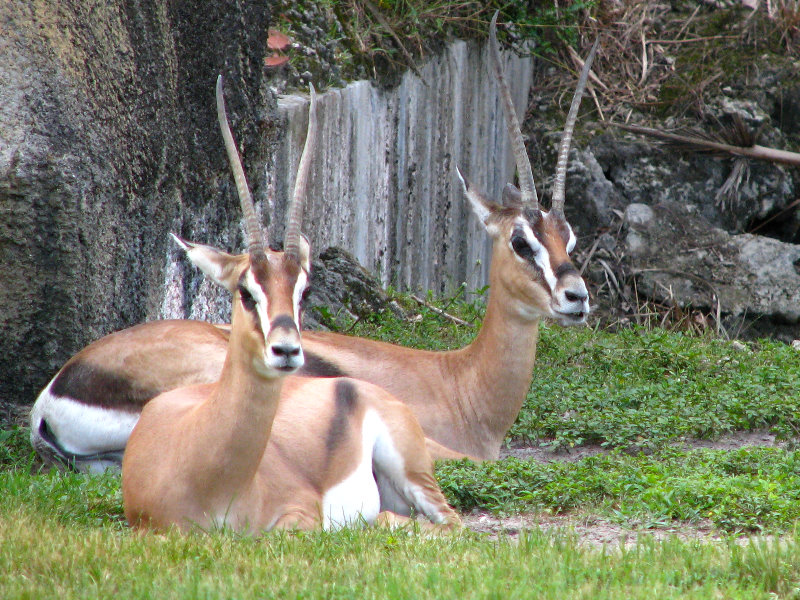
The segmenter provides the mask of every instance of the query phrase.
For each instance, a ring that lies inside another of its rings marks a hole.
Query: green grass
[[[785,344],[763,341],[740,350],[726,342],[659,330],[649,331],[633,329],[614,334],[589,330],[543,328],[533,385],[520,418],[510,435],[561,447],[570,447],[586,443],[599,443],[607,447],[630,447],[655,450],[682,438],[714,438],[731,431],[770,428],[785,439],[796,435],[800,428],[800,353]]]
[[[465,515],[476,508],[502,515],[560,513],[580,521],[595,517],[641,532],[651,528],[713,524],[724,538],[720,542],[641,539],[631,546],[595,547],[581,543],[570,531],[528,531],[516,541],[503,537],[497,540],[468,531],[433,539],[414,531],[359,530],[330,533],[272,533],[257,539],[222,531],[199,534],[136,535],[125,526],[118,477],[38,472],[23,427],[0,433],[0,598],[138,597],[479,598],[751,598],[800,597],[800,536],[795,529],[800,510],[800,451],[788,448],[745,448],[733,451],[682,449],[672,443],[686,436],[715,437],[728,431],[770,427],[790,438],[798,428],[800,402],[795,384],[800,378],[800,353],[777,343],[759,342],[740,350],[726,342],[661,331],[632,330],[616,333],[543,327],[532,389],[510,439],[566,448],[590,441],[606,445],[612,452],[572,462],[544,464],[511,458],[489,463],[444,462],[437,465],[437,477],[450,502]],[[374,315],[351,325],[354,333],[425,348],[458,348],[476,333],[408,303],[423,316],[412,324],[388,314]],[[481,306],[459,300],[439,305],[467,320],[481,320]],[[743,545],[725,535],[744,532],[777,534],[772,542],[757,538]]]
[[[579,544],[569,532],[545,533],[536,530],[523,534],[517,543],[507,540],[491,541],[472,533],[432,538],[408,531],[353,530],[330,533],[272,533],[260,538],[243,537],[226,532],[192,535],[169,534],[139,536],[120,529],[114,521],[102,526],[58,521],[32,507],[3,503],[0,512],[0,593],[3,598],[269,598],[594,598],[761,598],[792,597],[800,580],[800,541],[794,534],[779,542],[756,540],[740,548],[733,542],[706,544],[673,539],[657,543],[645,537],[633,546],[599,550]]]
[[[439,464],[436,477],[450,502],[462,512],[478,508],[507,514],[545,510],[556,512],[574,511],[589,512],[629,526],[648,528],[673,526],[678,522],[696,524],[708,520],[722,531],[787,531],[800,517],[800,453],[774,448],[751,448],[732,451],[708,450],[684,451],[666,450],[654,456],[614,454],[589,457],[574,463],[561,462],[544,464],[533,461],[510,458],[478,465],[454,462]]]

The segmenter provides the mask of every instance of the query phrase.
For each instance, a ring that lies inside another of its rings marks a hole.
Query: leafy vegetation
[[[280,1],[275,4],[273,25],[304,47],[318,50],[290,53],[293,67],[299,72],[304,71],[317,74],[316,80],[325,81],[325,71],[332,67],[346,80],[366,77],[391,81],[407,69],[415,69],[423,58],[439,48],[444,40],[458,38],[486,38],[490,19],[495,11],[500,11],[499,21],[504,25],[498,35],[519,52],[534,52],[541,55],[552,54],[557,46],[565,42],[571,44],[576,41],[578,24],[593,3],[577,1],[555,4],[548,2],[530,2],[522,0],[479,2],[468,0],[327,0],[320,2],[306,0],[299,2]],[[316,69],[319,58],[328,63],[328,69]]]
[[[439,465],[436,476],[451,503],[462,511],[478,508],[507,513],[547,509],[556,512],[573,510],[590,511],[623,523],[647,528],[673,525],[677,521],[696,523],[708,520],[723,531],[758,530],[786,530],[800,517],[800,453],[773,448],[751,448],[733,451],[707,450],[684,451],[666,450],[651,456],[640,455],[632,456],[618,453],[588,457],[574,463],[565,462],[545,463],[511,458],[477,465],[465,462],[451,462]]]
[[[607,447],[658,449],[683,438],[714,438],[731,431],[771,428],[784,438],[791,438],[800,431],[800,355],[790,347],[776,342],[764,341],[754,345],[733,344],[716,339],[656,330],[628,329],[615,334],[598,331],[543,328],[533,386],[519,420],[512,430],[513,436],[561,447],[569,447],[586,443],[599,443]]]
[[[734,344],[711,337],[701,337],[658,329],[633,328],[614,333],[598,330],[542,325],[533,383],[522,411],[510,434],[510,441],[541,444],[558,450],[593,443],[609,448],[654,451],[687,438],[714,439],[728,432],[769,428],[786,440],[796,437],[800,429],[800,353],[785,344],[766,340],[749,344]],[[437,350],[457,348],[470,342],[476,330],[457,325],[424,308],[420,319],[404,320],[388,312],[365,319],[352,326],[352,333],[415,347]],[[442,306],[469,322],[480,323],[482,312],[481,303],[462,300],[443,302]]]

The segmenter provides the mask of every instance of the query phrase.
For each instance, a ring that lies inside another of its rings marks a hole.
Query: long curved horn
[[[551,211],[562,212],[565,198],[565,185],[568,157],[575,123],[577,119],[577,115],[588,77],[591,66],[595,56],[599,41],[599,37],[594,43],[584,63],[566,121],[560,144],[552,197]]]
[[[499,10],[493,16],[490,26],[490,52],[496,78],[500,91],[507,129],[514,153],[518,172],[523,203],[533,208],[538,208],[538,198],[533,177],[531,164],[528,157],[520,127],[507,82],[505,78],[500,60],[499,47],[496,35],[496,23]]]
[[[288,216],[284,247],[284,251],[295,256],[299,256],[299,243],[306,190],[312,155],[315,147],[317,127],[316,112],[316,94],[313,84],[310,84],[310,103],[307,135],[298,168],[292,201]]]
[[[249,254],[263,253],[267,242],[266,232],[262,232],[255,210],[252,198],[238,152],[230,128],[227,117],[223,92],[223,77],[219,74],[216,85],[216,98],[218,119],[237,189],[245,224],[245,229],[248,241],[248,250]]]

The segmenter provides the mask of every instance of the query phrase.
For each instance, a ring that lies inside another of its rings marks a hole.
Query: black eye
[[[254,298],[250,292],[243,286],[239,284],[238,289],[242,303],[246,310],[250,311],[254,310],[256,306],[256,302]]]
[[[511,240],[511,244],[513,249],[517,255],[526,260],[533,260],[534,256],[534,252],[527,240],[523,237],[518,235],[514,235]]]

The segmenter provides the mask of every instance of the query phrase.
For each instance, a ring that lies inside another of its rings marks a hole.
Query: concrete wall
[[[515,168],[495,83],[489,76],[488,46],[458,41],[419,69],[420,77],[409,71],[396,89],[382,90],[362,81],[324,93],[319,99],[320,133],[310,181],[304,228],[316,249],[335,244],[350,250],[366,268],[381,275],[383,283],[406,289],[431,289],[441,293],[465,280],[471,289],[484,284],[488,270],[489,247],[487,237],[472,215],[454,170],[457,164],[486,194],[497,196],[505,183],[513,180]],[[287,134],[267,169],[277,219],[271,229],[281,236],[286,198],[290,197],[307,125],[308,98],[290,95],[279,100],[279,110],[287,117]],[[516,108],[522,113],[526,107],[532,72],[532,61],[509,54],[504,58]]]

